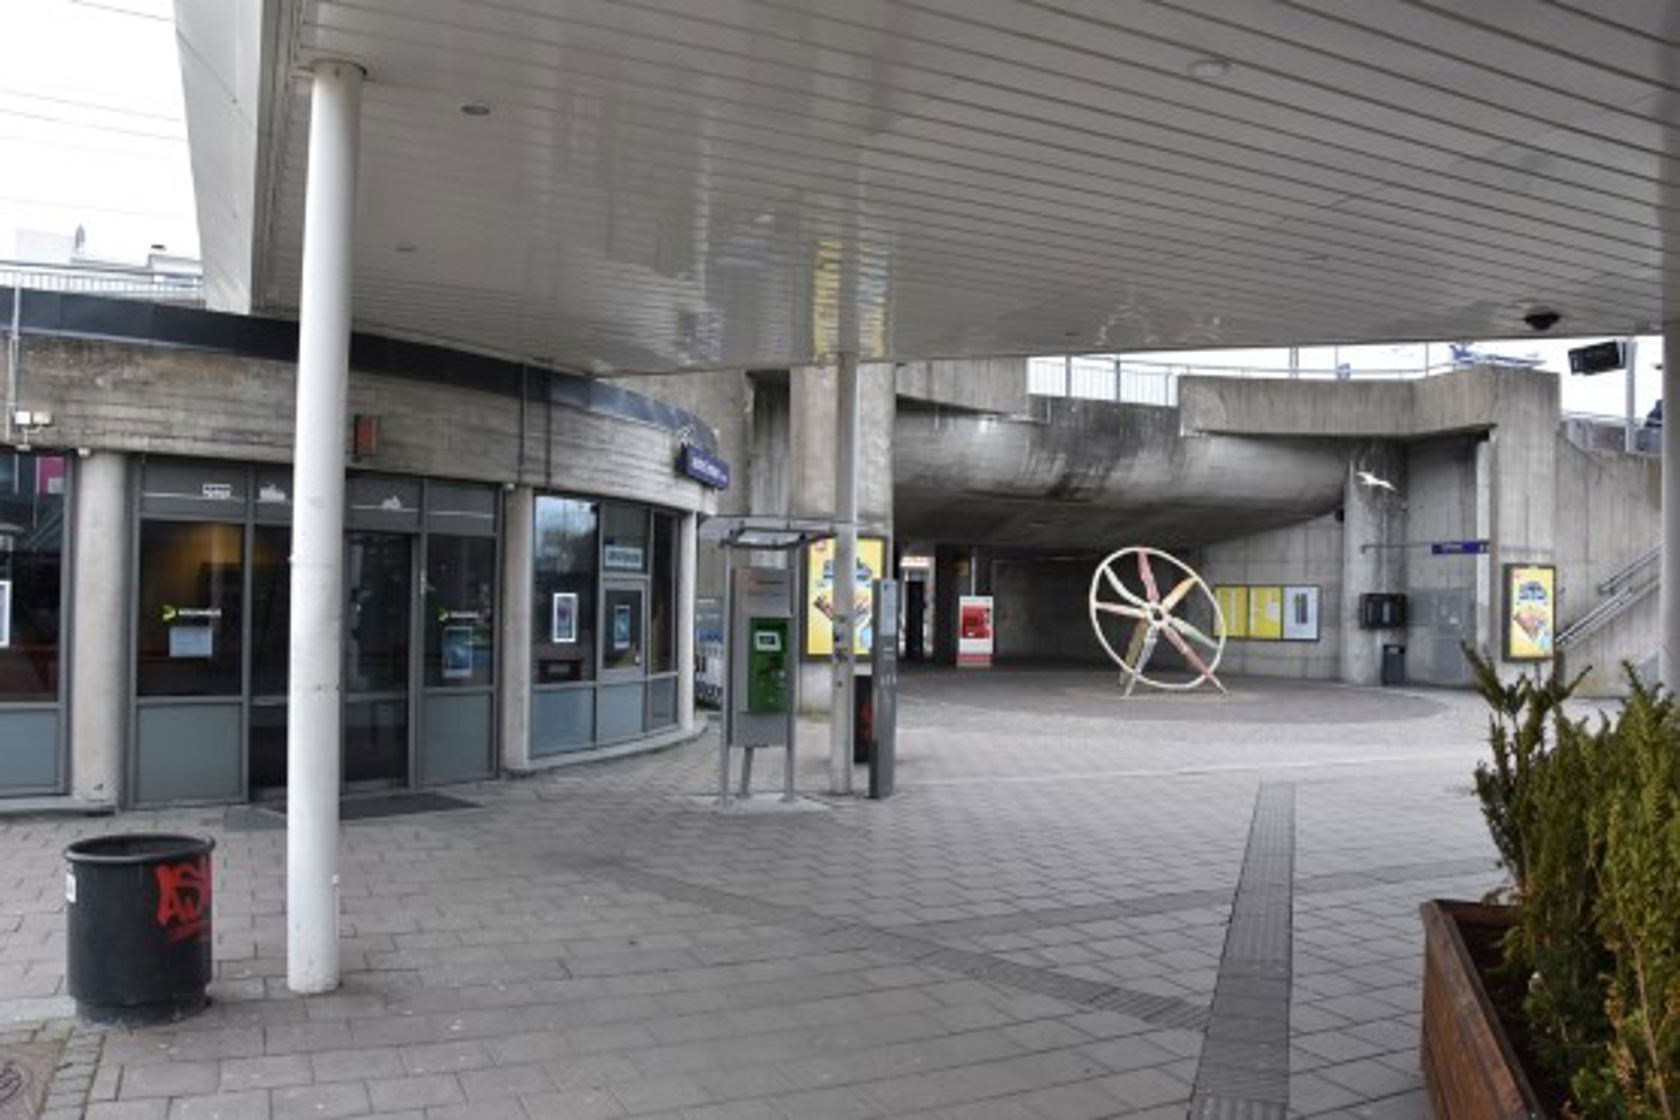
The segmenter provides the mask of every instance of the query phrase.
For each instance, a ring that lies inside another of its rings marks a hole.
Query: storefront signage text
[[[730,470],[727,462],[700,447],[685,443],[679,454],[677,468],[680,473],[710,488],[721,490],[728,488],[730,481]]]
[[[643,566],[643,550],[640,546],[614,545],[609,544],[603,547],[603,563],[606,569],[640,571]]]

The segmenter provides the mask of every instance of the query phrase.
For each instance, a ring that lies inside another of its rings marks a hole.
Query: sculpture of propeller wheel
[[[1145,547],[1130,547],[1112,553],[1099,564],[1093,575],[1089,596],[1090,618],[1100,644],[1122,670],[1126,696],[1130,697],[1139,681],[1159,689],[1179,691],[1193,689],[1208,680],[1222,693],[1227,691],[1214,673],[1222,656],[1227,635],[1225,622],[1216,597],[1196,572],[1171,554]],[[1198,675],[1187,682],[1170,682],[1148,676],[1145,670],[1162,636],[1174,646]],[[1211,605],[1215,633],[1211,635],[1175,613],[1196,590]],[[1103,613],[1135,622],[1127,653],[1123,658],[1109,642],[1099,619]],[[1146,596],[1140,596],[1126,586],[1119,573],[1134,566]],[[1154,566],[1157,562],[1178,578],[1163,597]],[[1105,588],[1112,596],[1104,599]]]

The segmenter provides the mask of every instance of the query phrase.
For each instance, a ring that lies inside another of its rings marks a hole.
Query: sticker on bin
[[[73,904],[77,901],[76,880],[73,870],[65,872],[65,893],[66,901]]]

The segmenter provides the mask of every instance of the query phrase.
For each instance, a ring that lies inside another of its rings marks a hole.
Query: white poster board
[[[12,580],[0,580],[0,649],[7,648],[11,645],[11,628]]]
[[[1283,639],[1287,641],[1318,641],[1320,637],[1320,589],[1315,586],[1287,586],[1284,591],[1283,616]]]
[[[551,610],[551,643],[556,644],[576,643],[577,639],[578,597],[577,593],[562,592],[553,594]]]
[[[958,615],[958,666],[986,667],[991,664],[995,640],[994,617],[994,602],[992,596],[959,596]]]

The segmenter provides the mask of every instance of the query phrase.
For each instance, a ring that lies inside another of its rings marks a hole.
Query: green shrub
[[[1519,921],[1504,943],[1505,969],[1528,982],[1523,1012],[1536,1059],[1559,1084],[1568,1085],[1580,1116],[1680,1119],[1680,714],[1672,696],[1642,685],[1629,669],[1631,696],[1617,718],[1594,727],[1565,718],[1562,707],[1578,683],[1524,678],[1505,686],[1488,663],[1470,652],[1478,689],[1491,708],[1491,761],[1478,766],[1475,785],[1500,858],[1510,874]]]

